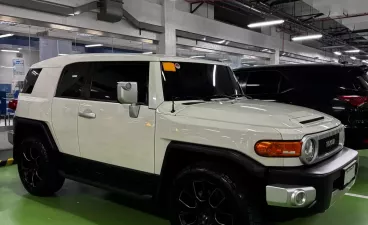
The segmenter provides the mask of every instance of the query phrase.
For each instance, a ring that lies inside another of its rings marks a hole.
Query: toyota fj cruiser
[[[14,124],[14,136],[10,134],[9,138],[14,144],[14,156],[18,163],[20,179],[28,192],[37,196],[50,196],[61,188],[66,178],[111,190],[128,193],[142,198],[151,199],[168,212],[172,224],[188,225],[193,224],[264,224],[269,211],[284,209],[287,213],[297,215],[301,212],[316,213],[325,211],[340,196],[349,190],[355,182],[358,166],[358,155],[356,151],[344,147],[344,126],[335,118],[310,109],[284,104],[251,100],[245,97],[230,68],[222,63],[163,56],[104,54],[59,56],[33,65],[26,76],[24,87],[19,97]]]

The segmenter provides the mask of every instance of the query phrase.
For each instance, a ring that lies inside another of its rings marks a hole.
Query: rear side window
[[[281,75],[279,72],[275,71],[260,71],[258,72],[251,72],[250,71],[249,76],[247,81],[245,90],[246,94],[274,94],[278,92],[279,85],[280,83]]]
[[[138,88],[138,102],[148,105],[148,95],[149,73],[149,62],[93,62],[92,80],[91,84],[90,93],[90,100],[113,102],[118,102],[117,97],[117,82],[137,82]]]
[[[33,90],[35,84],[38,78],[40,73],[41,73],[42,69],[30,69],[28,72],[24,81],[24,86],[22,90],[22,94],[23,93],[31,94]]]
[[[82,63],[76,63],[65,66],[60,79],[59,82],[56,93],[55,97],[72,98],[81,98],[82,96],[82,90],[85,84],[86,80],[86,75],[89,69],[89,63],[85,62],[80,62]]]

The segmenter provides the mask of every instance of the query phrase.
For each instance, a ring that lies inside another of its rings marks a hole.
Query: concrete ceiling
[[[326,15],[330,15],[330,17],[334,17],[342,15],[350,15],[368,13],[368,1],[366,0],[305,0],[303,1],[312,6]],[[347,27],[351,30],[357,30],[368,29],[368,14],[366,16],[362,16],[342,19],[337,20]]]

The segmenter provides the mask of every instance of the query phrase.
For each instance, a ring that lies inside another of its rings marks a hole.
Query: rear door
[[[60,151],[67,154],[75,156],[80,156],[77,128],[78,111],[79,105],[84,97],[84,93],[86,81],[86,75],[89,69],[89,63],[76,63],[68,65],[63,69],[52,105],[52,126],[59,144]]]

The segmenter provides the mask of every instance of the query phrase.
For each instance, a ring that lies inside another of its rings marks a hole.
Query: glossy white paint
[[[305,135],[324,131],[340,125],[340,121],[322,113],[306,108],[291,105],[240,98],[235,100],[221,99],[189,105],[184,105],[180,101],[175,102],[175,112],[172,114],[172,101],[164,101],[163,94],[160,61],[170,61],[219,64],[220,63],[201,60],[155,55],[95,54],[86,55],[71,55],[54,58],[35,64],[32,68],[43,68],[32,94],[20,94],[17,116],[45,121],[49,126],[61,151],[73,155],[106,163],[151,173],[160,173],[167,146],[172,140],[238,150],[266,166],[302,166],[300,158],[266,158],[257,155],[254,150],[255,143],[260,140],[301,140]],[[129,113],[129,105],[109,102],[53,98],[62,68],[67,64],[84,61],[150,61],[149,106],[141,106],[138,118],[130,118]],[[78,116],[78,113],[88,109],[95,113],[97,117],[90,119]],[[321,116],[325,119],[316,122],[302,125],[301,121],[312,119]]]
[[[52,127],[56,136],[56,138],[59,144],[59,150],[64,153],[76,156],[81,156],[78,142],[78,132],[77,127],[78,121],[78,111],[81,100],[70,99],[62,98],[58,98],[54,97],[52,103]]]
[[[129,115],[129,104],[112,103],[108,102],[92,101],[82,101],[79,107],[79,112],[89,109],[96,114],[96,118],[92,119],[78,117],[78,131],[80,151],[83,158],[89,159],[136,170],[153,173],[154,171],[154,146],[155,124],[155,110],[147,108],[149,106],[141,106],[138,118],[131,118]]]
[[[175,102],[175,113],[171,113],[171,102],[165,102],[158,108],[156,138],[156,173],[160,173],[162,161],[169,140],[173,140],[212,146],[216,146],[240,151],[264,165],[269,166],[298,166],[302,165],[301,161],[297,158],[290,159],[280,158],[267,158],[257,155],[254,150],[255,143],[260,140],[300,140],[307,134],[323,131],[339,125],[340,121],[316,111],[298,106],[246,99],[244,98],[236,100],[219,100],[191,105],[183,105],[182,102]],[[321,116],[322,115],[326,118],[314,124],[313,126],[300,124],[298,121],[302,121]]]

